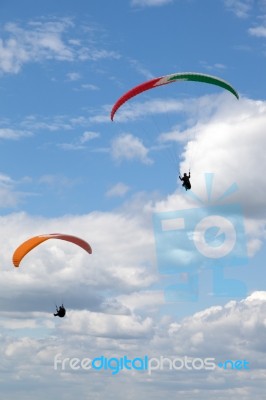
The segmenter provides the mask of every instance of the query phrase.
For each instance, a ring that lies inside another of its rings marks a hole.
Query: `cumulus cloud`
[[[148,150],[141,141],[141,140],[131,134],[127,133],[122,135],[121,135],[116,138],[112,141],[111,150],[111,154],[114,159],[118,161],[127,160],[138,160],[145,164],[151,164],[152,160],[148,156]]]
[[[255,292],[240,301],[231,301],[204,308],[197,312],[187,312],[186,318],[181,318],[178,313],[185,308],[183,303],[174,304],[174,313],[169,311],[164,298],[157,266],[151,216],[154,211],[170,211],[195,207],[195,199],[183,196],[183,192],[177,191],[166,198],[154,199],[149,193],[145,199],[135,198],[122,209],[115,212],[95,212],[85,215],[70,215],[59,218],[43,218],[20,213],[0,217],[0,233],[1,239],[0,322],[1,329],[0,352],[6,376],[2,383],[7,392],[6,383],[15,379],[31,386],[38,381],[38,398],[44,400],[48,395],[60,397],[62,386],[57,383],[62,378],[68,398],[85,395],[89,383],[91,395],[107,396],[107,390],[120,397],[122,380],[133,397],[161,399],[165,393],[180,393],[188,399],[212,399],[214,394],[219,400],[227,396],[234,398],[240,393],[245,400],[262,398],[265,391],[265,292]],[[260,174],[253,174],[259,167],[262,172],[266,168],[263,150],[265,146],[265,102],[242,98],[239,102],[224,95],[207,97],[183,104],[184,113],[198,108],[198,117],[163,138],[170,143],[177,140],[177,134],[183,135],[184,144],[182,168],[186,169],[192,163],[192,192],[201,200],[200,207],[207,207],[221,197],[235,181],[239,190],[224,200],[240,202],[243,208],[251,256],[255,254],[265,241],[265,183]],[[188,371],[160,370],[151,375],[129,371],[119,373],[116,380],[107,370],[104,376],[106,385],[102,385],[102,373],[54,369],[53,360],[57,353],[63,357],[124,356],[135,357],[147,354],[151,357],[213,357],[219,362],[229,359],[246,359],[252,367],[249,371],[225,371],[218,368],[214,371]],[[11,261],[14,248],[29,237],[38,234],[58,231],[79,235],[91,244],[94,253],[89,256],[80,249],[67,243],[46,242],[26,256],[19,269],[14,269]],[[148,151],[139,140],[128,134],[117,138],[126,139],[118,144],[118,160],[125,151],[126,159],[147,159]],[[61,321],[52,316],[54,301],[59,302],[64,298],[68,315]],[[205,172],[215,172],[210,199],[205,186],[204,177]],[[56,184],[59,177],[43,176],[43,184]],[[12,179],[4,173],[0,180],[5,185],[13,185]],[[93,139],[95,131],[86,131],[85,140]],[[20,392],[20,398],[29,400],[29,392],[23,397]],[[117,194],[125,189],[119,186],[115,189]],[[134,149],[126,153],[131,144]],[[147,389],[143,395],[144,384]]]
[[[239,188],[238,196],[248,216],[254,215],[263,216],[265,211],[264,196],[266,181],[259,177],[259,172],[266,167],[264,154],[265,140],[264,130],[266,105],[264,101],[255,101],[243,98],[238,101],[231,100],[221,95],[219,96],[206,98],[202,104],[198,103],[198,120],[185,129],[179,128],[165,133],[161,136],[161,140],[171,142],[182,140],[186,142],[182,156],[181,170],[187,171],[190,167],[193,173],[193,191],[198,194],[200,198],[206,198],[205,187],[202,181],[206,172],[211,172],[215,174],[216,184],[212,187],[213,191],[212,198],[222,196],[222,190],[236,182]],[[209,115],[205,115],[206,100],[211,102],[207,108],[211,111]],[[252,195],[256,191],[256,196]]]
[[[180,165],[180,170],[186,172],[191,169],[192,190],[185,200],[181,200],[178,191],[162,201],[158,201],[155,207],[157,211],[169,211],[193,207],[207,207],[217,204],[228,204],[236,202],[241,205],[242,211],[239,217],[245,220],[246,237],[249,255],[253,256],[261,249],[265,239],[265,218],[266,214],[264,196],[266,188],[266,182],[262,177],[260,172],[266,168],[264,153],[264,149],[266,145],[264,132],[265,120],[265,102],[241,98],[238,102],[223,95],[205,97],[197,100],[197,116],[194,120],[194,112],[195,108],[194,100],[183,107],[188,116],[190,109],[193,116],[187,125],[174,127],[163,133],[159,136],[159,140],[172,145],[176,142],[185,143]],[[213,180],[208,182],[211,172]]]
[[[37,313],[20,316],[23,322],[19,322],[19,315],[14,315],[15,320],[13,324],[2,324],[2,334],[0,342],[0,350],[5,376],[32,385],[37,379],[39,397],[43,400],[52,387],[55,394],[60,387],[55,383],[62,379],[70,400],[75,395],[83,395],[89,382],[91,395],[96,393],[102,397],[106,395],[106,385],[102,385],[102,379],[108,386],[108,391],[119,398],[121,391],[121,379],[129,391],[142,400],[146,398],[148,392],[150,398],[161,399],[163,393],[180,393],[188,399],[194,399],[197,392],[197,399],[212,399],[214,392],[219,400],[229,395],[233,397],[240,393],[245,400],[252,398],[259,400],[265,391],[265,348],[264,344],[265,330],[266,297],[265,292],[255,292],[246,298],[239,301],[231,301],[222,306],[213,306],[179,320],[170,316],[142,317],[136,314],[119,316],[114,316],[82,310],[69,312],[69,316],[59,323],[46,314],[42,315],[42,325]],[[104,357],[108,358],[115,357],[119,358],[126,355],[130,359],[146,355],[150,358],[155,357],[164,359],[161,369],[153,370],[150,375],[145,371],[122,370],[115,377],[111,370],[100,371],[71,369],[69,365],[69,358],[77,358],[81,360],[85,358]],[[197,358],[199,366],[199,359],[212,358],[216,366],[213,370],[190,370],[169,368],[169,360],[181,360],[186,357],[191,360]],[[216,364],[230,360],[247,360],[249,371],[223,370]],[[35,331],[35,336],[39,328],[44,329],[44,320],[50,328],[50,335],[43,337],[25,336],[25,332]],[[8,329],[24,327],[24,335],[17,338],[7,335]],[[8,389],[5,384],[2,388],[3,392]],[[143,394],[143,385],[147,388]],[[42,388],[46,390],[42,397]]]
[[[148,287],[156,278],[153,271],[146,267],[150,264],[152,244],[152,237],[147,228],[142,227],[141,220],[130,219],[122,215],[96,213],[86,216],[57,218],[49,220],[41,218],[32,218],[24,214],[14,214],[1,219],[3,234],[7,239],[3,248],[2,261],[6,271],[2,281],[3,287],[2,296],[8,295],[8,282],[13,279],[13,287],[17,286],[16,292],[18,297],[25,291],[25,303],[29,308],[33,297],[38,293],[38,301],[42,302],[46,294],[50,296],[52,292],[57,296],[57,289],[60,293],[68,291],[68,297],[74,296],[75,305],[83,298],[79,307],[85,304],[87,299],[93,308],[101,302],[101,290],[97,291],[100,287],[125,293],[131,288],[142,287]],[[31,236],[60,231],[81,237],[89,242],[93,250],[94,255],[90,256],[76,246],[68,246],[69,243],[62,243],[58,244],[56,240],[51,240],[29,254],[15,274],[10,267],[13,252],[17,246]],[[16,235],[11,233],[16,225]],[[116,226],[116,236],[113,232],[113,226]],[[139,247],[143,247],[141,252],[135,250]],[[36,303],[32,302],[32,307],[36,307]],[[15,304],[11,302],[10,307]]]
[[[182,393],[192,400],[196,390],[200,390],[199,398],[212,398],[218,384],[220,396],[235,396],[245,385],[245,396],[260,399],[265,390],[264,345],[266,310],[265,306],[266,296],[264,292],[256,292],[242,300],[205,308],[182,319],[176,315],[179,308],[185,304],[176,304],[175,313],[162,312],[162,307],[166,307],[162,290],[158,290],[160,277],[156,268],[154,240],[150,219],[152,211],[175,209],[179,207],[187,208],[191,201],[176,193],[164,201],[140,201],[115,212],[94,212],[87,215],[71,215],[58,218],[45,218],[16,213],[0,217],[1,254],[0,261],[2,268],[0,286],[0,324],[1,328],[0,351],[5,371],[5,378],[25,380],[30,387],[37,379],[39,391],[47,386],[47,380],[53,385],[59,379],[64,379],[64,388],[68,388],[69,399],[73,398],[73,393],[83,395],[89,381],[91,393],[106,394],[102,381],[102,372],[73,371],[68,366],[66,370],[54,369],[54,357],[60,353],[60,359],[69,357],[90,358],[103,355],[107,357],[139,357],[146,354],[150,357],[214,357],[219,363],[228,359],[246,359],[253,367],[248,372],[252,378],[247,385],[245,373],[234,375],[220,369],[213,371],[176,371],[167,369],[156,371],[150,376],[144,373],[128,371],[119,373],[116,380],[112,379],[112,393],[121,393],[121,377],[140,399],[144,398],[142,390],[143,384],[148,385],[150,397],[160,399],[165,388],[160,386],[159,394],[153,387],[159,381],[171,386],[174,393],[182,387]],[[91,244],[93,253],[88,255],[76,246],[54,240],[45,242],[26,256],[19,269],[14,269],[11,261],[14,248],[29,237],[38,234],[58,231],[79,235]],[[232,104],[221,111],[224,106],[223,99],[217,97],[218,106],[214,111],[211,122],[219,125],[221,118],[235,121],[234,130],[240,124],[240,131],[250,118],[254,122],[263,115],[263,103],[244,102],[241,106],[242,114],[233,109]],[[62,321],[53,318],[54,301],[58,303],[63,300],[67,308],[67,316]],[[205,132],[210,136],[213,131],[208,131],[206,121],[202,121],[201,134],[193,138],[200,144]],[[257,238],[260,231],[251,217],[249,231],[251,238]],[[226,134],[229,127],[225,124],[222,131],[230,145],[232,136]],[[1,180],[6,184],[12,183],[12,179],[3,174]],[[105,371],[104,379],[114,378],[110,371]],[[53,184],[53,178],[48,176],[44,181]],[[138,212],[130,212],[130,207],[137,207]],[[78,391],[73,386],[73,382],[78,382]],[[249,146],[248,134],[243,135]],[[229,157],[233,147],[228,146]],[[224,190],[223,186],[218,188],[218,193]],[[201,195],[200,184],[196,191]],[[210,142],[204,138],[204,146]],[[57,390],[55,384],[53,395]]]
[[[216,358],[231,354],[230,359],[245,358],[256,358],[256,351],[260,349],[264,353],[265,347],[261,339],[266,327],[264,323],[266,308],[266,297],[265,292],[255,292],[242,301],[230,301],[224,306],[214,306],[186,318],[180,323],[174,323],[169,326],[169,334],[173,339],[175,347],[177,351],[194,352],[194,354],[202,355],[208,353],[214,354]],[[258,334],[254,335],[255,331]]]
[[[151,336],[153,328],[152,319],[148,317],[144,319],[135,315],[116,315],[96,313],[86,311],[70,312],[68,321],[62,325],[61,329],[66,332],[81,335],[88,334],[92,336],[114,338],[136,338],[144,336]]]
[[[149,118],[149,110],[158,108],[158,113],[168,110],[166,114],[172,113],[176,106],[176,113],[185,115],[188,119],[177,126],[170,126],[168,131],[163,131],[158,137],[159,141],[172,147],[175,142],[184,144],[180,167],[183,172],[191,169],[192,174],[192,190],[201,199],[206,199],[206,190],[204,180],[204,174],[210,172],[216,174],[212,188],[212,199],[219,198],[234,182],[238,185],[239,191],[234,195],[234,199],[240,201],[246,218],[265,218],[265,206],[264,195],[266,188],[266,182],[261,176],[260,172],[266,168],[264,150],[266,145],[264,132],[266,104],[261,100],[253,100],[241,97],[239,101],[223,93],[219,95],[204,96],[198,99],[191,99],[187,101],[174,103],[171,99],[165,99],[163,106],[155,99],[135,107],[133,120],[138,120],[139,116],[136,111],[138,109]],[[134,138],[132,152],[127,153],[127,143],[131,143],[133,137],[129,133],[118,137],[112,144],[112,155],[120,159],[137,157],[142,158],[147,156],[147,151]],[[121,118],[126,116],[121,108]],[[154,118],[157,111],[154,111]],[[154,107],[155,102],[158,107]]]

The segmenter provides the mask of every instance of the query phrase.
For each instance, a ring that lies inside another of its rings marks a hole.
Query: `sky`
[[[5,400],[22,399],[161,399],[167,396],[189,400],[236,398],[261,400],[266,390],[265,338],[266,328],[265,247],[266,229],[265,127],[266,123],[265,73],[266,55],[266,0],[74,0],[37,2],[32,0],[2,0],[0,6],[0,221],[1,248],[0,253],[0,395]],[[195,72],[216,76],[230,83],[240,95],[238,101],[231,93],[216,86],[194,82],[178,82],[142,93],[121,106],[112,122],[109,114],[116,101],[130,89],[147,80],[178,72]],[[47,240],[24,257],[19,268],[13,267],[12,256],[18,246],[31,237],[54,232],[74,235],[88,242],[93,249],[90,255],[76,245],[56,239]],[[190,170],[192,190],[185,192],[177,176]],[[63,302],[67,310],[65,318],[54,318],[55,307]],[[117,360],[124,357],[131,360],[130,367],[114,371]],[[153,368],[140,370],[145,355]],[[86,369],[82,360],[97,360]],[[215,368],[206,368],[207,360],[214,362]],[[186,367],[184,360],[189,360],[191,368]]]

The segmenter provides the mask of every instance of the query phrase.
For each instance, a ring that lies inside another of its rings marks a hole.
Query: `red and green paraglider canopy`
[[[202,82],[218,86],[229,91],[238,99],[239,96],[236,90],[227,82],[217,77],[200,73],[188,72],[182,73],[176,73],[164,76],[147,81],[133,88],[120,97],[114,105],[111,112],[111,120],[113,120],[116,112],[122,105],[133,97],[143,92],[153,88],[168,84],[173,82],[188,81]]]

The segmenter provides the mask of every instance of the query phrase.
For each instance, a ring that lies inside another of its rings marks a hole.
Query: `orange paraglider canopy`
[[[33,237],[22,243],[15,251],[13,255],[13,263],[15,267],[19,267],[21,261],[25,256],[25,255],[37,246],[43,242],[49,239],[59,239],[67,241],[75,244],[79,246],[91,255],[92,251],[90,244],[85,241],[75,236],[64,234],[56,233],[52,233],[54,234],[45,234]]]

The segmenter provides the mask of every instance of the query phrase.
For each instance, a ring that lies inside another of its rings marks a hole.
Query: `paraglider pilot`
[[[56,313],[54,313],[54,316],[60,316],[58,317],[63,318],[65,316],[66,312],[65,308],[64,308],[63,304],[58,308],[56,305]]]
[[[188,176],[185,172],[184,175],[181,179],[181,177],[179,174],[179,178],[182,182],[183,181],[182,187],[183,186],[186,190],[186,191],[190,189],[191,189],[190,176],[190,172],[189,170],[189,174]]]

